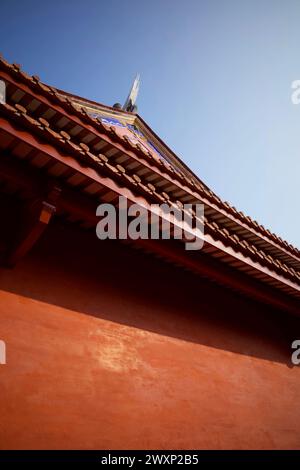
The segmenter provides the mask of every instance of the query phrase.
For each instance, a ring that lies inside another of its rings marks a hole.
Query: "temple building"
[[[0,365],[0,449],[209,449],[300,448],[300,410],[299,406],[300,368],[291,361],[293,340],[300,339],[300,251],[219,198],[159,138],[137,112],[103,105],[44,84],[37,76],[30,76],[16,64],[11,64],[0,58],[0,79],[5,85],[0,107],[0,258],[0,339],[5,347],[5,360]],[[97,207],[103,202],[112,204],[118,209],[119,196],[126,197],[129,205],[139,204],[151,212],[154,203],[180,208],[185,204],[204,204],[204,244],[201,250],[186,250],[183,241],[175,239],[99,240],[96,235]]]

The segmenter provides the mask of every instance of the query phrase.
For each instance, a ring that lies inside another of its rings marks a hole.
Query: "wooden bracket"
[[[4,264],[8,267],[12,267],[29,252],[42,235],[56,211],[56,205],[61,193],[61,189],[57,186],[52,186],[48,192],[47,196],[43,199],[37,198],[31,201],[24,207],[18,232],[12,245],[6,254]]]

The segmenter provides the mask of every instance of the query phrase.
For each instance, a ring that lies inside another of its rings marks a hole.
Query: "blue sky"
[[[124,102],[135,73],[140,72],[142,82],[138,101],[139,113],[160,137],[220,196],[290,242],[300,247],[299,197],[300,155],[300,106],[291,103],[291,82],[300,78],[300,27],[300,0],[154,0],[148,1],[106,0],[54,0],[50,2],[31,0],[1,0],[0,52],[10,61],[20,63],[27,72],[38,75],[45,82],[70,92],[110,105],[117,101]]]

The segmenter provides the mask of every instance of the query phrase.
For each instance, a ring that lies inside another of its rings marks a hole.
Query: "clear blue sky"
[[[300,0],[142,0],[138,1],[118,0],[50,0],[0,0],[0,50],[9,61],[20,63],[27,72],[38,75],[45,82],[73,93],[107,104],[124,101],[135,73],[140,71],[142,82],[138,103],[140,115],[181,158],[220,196],[300,248],[299,196],[300,156],[300,107],[291,103],[291,82],[300,78]]]

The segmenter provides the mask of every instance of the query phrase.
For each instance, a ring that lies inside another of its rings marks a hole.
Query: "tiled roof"
[[[199,192],[199,197],[204,196],[219,207],[243,222],[251,228],[253,228],[279,245],[287,249],[292,253],[300,257],[300,250],[267,229],[256,221],[247,216],[243,213],[227,202],[223,201],[203,184],[200,180],[195,183],[187,178],[183,173],[177,170],[176,175],[180,182],[187,185],[191,190]],[[10,64],[0,57],[0,68],[3,67],[18,78],[26,82],[38,92],[53,100],[58,104],[64,107],[66,111],[76,115],[88,124],[99,127],[103,131],[107,132],[107,130],[100,121],[92,117],[83,109],[78,109],[69,98],[63,98],[56,88],[43,84],[37,75],[32,76],[22,71],[20,65],[16,64]],[[153,164],[157,165],[174,177],[174,168],[170,165],[156,157],[154,153],[146,154],[141,146],[133,144],[129,139],[123,138],[115,132],[115,128],[111,127],[111,136],[122,143],[140,153],[142,157],[146,156],[153,160]]]
[[[107,128],[101,121],[90,116],[86,111],[75,106],[70,98],[64,98],[57,90],[42,83],[37,76],[31,76],[21,70],[20,66],[8,63],[1,57],[0,62],[0,68],[11,76],[27,85],[36,93],[43,96],[56,105],[69,116],[75,118],[92,133],[106,135],[113,142],[124,150],[132,153],[158,171],[163,175],[167,175],[170,180],[200,201],[204,200],[216,207],[233,219],[240,221],[245,226],[273,244],[288,253],[300,262],[300,251],[248,217],[220,199],[201,182],[190,179],[182,172],[157,157],[154,153],[148,152],[141,146],[132,142],[127,138],[119,134],[118,129],[114,127]],[[25,107],[19,104],[1,104],[0,108],[1,114],[20,127],[29,129],[34,134],[60,148],[65,152],[72,155],[84,165],[89,166],[110,176],[124,186],[132,189],[154,202],[167,202],[172,205],[180,205],[181,201],[164,191],[154,184],[148,182],[133,171],[129,171],[122,165],[113,161],[102,153],[96,153],[86,143],[75,138],[64,130],[55,129],[47,120],[41,117],[37,118],[30,113]],[[300,272],[288,262],[284,262],[255,244],[250,242],[233,229],[226,227],[209,216],[205,216],[205,231],[210,234],[213,239],[221,241],[227,246],[260,264],[300,285]]]
[[[108,174],[114,178],[119,180],[123,184],[130,187],[134,190],[137,186],[139,191],[149,197],[151,195],[156,202],[166,202],[176,205],[176,201],[173,201],[163,190],[162,192],[152,184],[144,181],[137,175],[133,173],[129,174],[122,165],[111,165],[107,156],[100,154],[96,155],[92,153],[87,145],[83,143],[77,144],[73,142],[71,136],[63,131],[59,133],[52,129],[47,121],[42,118],[36,120],[28,115],[26,109],[17,103],[14,107],[8,104],[3,104],[0,109],[2,113],[12,121],[21,126],[29,129],[34,133],[43,137],[57,145],[67,152],[72,154],[85,165],[88,165]],[[209,232],[214,239],[222,240],[225,245],[229,245],[247,256],[251,257],[255,260],[259,259],[261,263],[282,274],[283,270],[285,275],[297,282],[300,282],[300,273],[276,259],[274,259],[262,250],[258,250],[255,245],[250,244],[235,234],[213,222],[206,217],[205,222],[206,232]]]

